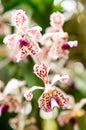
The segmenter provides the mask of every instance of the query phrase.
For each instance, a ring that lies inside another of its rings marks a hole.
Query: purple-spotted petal
[[[32,27],[31,29],[28,29],[27,33],[28,31],[28,36],[33,37],[35,39],[33,40],[40,41],[41,36],[42,36],[40,32],[42,29],[40,26],[34,26],[36,27]]]
[[[34,67],[34,72],[38,77],[42,79],[45,84],[48,84],[49,83],[48,78],[48,71],[49,69],[47,65],[43,63],[41,65],[35,64]]]
[[[40,53],[41,51],[41,50],[37,43],[31,39],[29,42],[30,43],[28,47],[28,49],[30,53],[30,55],[33,55],[34,56]]]
[[[43,93],[39,99],[38,101],[39,107],[40,108],[46,112],[48,112],[52,111],[51,104],[51,98],[49,94],[47,93]]]
[[[39,86],[33,86],[33,87],[26,91],[24,95],[24,98],[25,96],[26,100],[30,100],[28,101],[32,100],[33,96],[33,91],[38,90],[39,89],[44,90],[44,88]]]
[[[20,9],[18,10],[16,10],[12,12],[12,16],[11,21],[14,26],[18,28],[22,28],[27,27],[28,23],[28,18],[24,11]]]
[[[28,56],[29,55],[28,48],[25,46],[24,46],[20,49],[19,49],[15,57],[16,57],[16,61],[18,62],[22,60]]]
[[[26,94],[25,92],[24,97],[27,98],[25,99],[29,101],[32,100],[33,96],[32,92],[30,91],[26,91]]]
[[[35,56],[36,55],[39,53],[40,53],[41,49],[39,48],[38,44],[34,42],[31,40],[28,41],[27,39],[25,40],[23,39],[19,39],[19,49],[16,56],[17,62],[18,62],[23,59],[27,57],[29,55]]]
[[[59,89],[57,88],[53,90],[53,97],[56,101],[61,108],[62,106],[62,109],[66,109],[68,106],[69,98]]]
[[[58,12],[56,13],[51,14],[50,18],[50,22],[51,26],[59,30],[60,30],[61,26],[62,27],[64,23],[64,18],[63,14],[62,14]]]

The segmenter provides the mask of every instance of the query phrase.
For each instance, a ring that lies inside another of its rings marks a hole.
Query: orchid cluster
[[[64,23],[64,17],[61,13],[57,12],[58,13],[53,13],[50,17],[50,22],[51,26],[47,29],[45,34],[42,36],[43,35],[39,32],[42,30],[40,26],[35,26],[31,28],[27,26],[29,26],[28,18],[23,10],[17,10],[12,12],[13,13],[12,18],[12,25],[16,27],[17,31],[15,34],[8,35],[5,37],[3,42],[6,44],[7,44],[8,48],[15,50],[15,60],[18,62],[23,59],[24,59],[29,55],[31,55],[33,57],[38,57],[39,60],[40,58],[40,57],[44,57],[43,54],[46,56],[47,54],[48,56],[48,58],[56,60],[58,58],[68,58],[68,54],[69,52],[68,50],[70,47],[77,46],[77,41],[68,41],[68,34],[65,32],[64,32],[62,28]],[[39,46],[39,41],[43,46],[41,49]],[[42,60],[44,60],[44,59],[40,59]],[[45,50],[44,49],[45,47]],[[44,53],[45,52],[45,55]]]
[[[64,17],[61,13],[57,12],[52,14],[50,17],[50,25],[51,25],[48,29],[47,27],[46,33],[42,36],[40,32],[41,31],[41,27],[37,26],[30,28],[28,27],[29,21],[28,23],[28,18],[23,10],[16,10],[12,12],[12,25],[16,27],[17,32],[15,34],[7,35],[4,39],[4,43],[7,44],[8,48],[15,50],[16,50],[15,60],[18,62],[21,60],[25,59],[28,55],[31,55],[33,59],[35,55],[36,56],[35,59],[37,59],[41,62],[44,61],[45,57],[44,59],[40,58],[43,54],[42,54],[44,47],[46,50],[46,54],[43,55],[47,56],[47,58],[51,60],[55,60],[59,58],[67,59],[69,51],[68,50],[70,47],[77,46],[77,41],[68,41],[68,34],[65,32],[64,32],[62,28],[64,23]],[[43,89],[44,91],[40,98],[38,102],[39,103],[39,107],[45,111],[52,111],[54,107],[59,107],[60,105],[63,109],[67,108],[68,104],[68,97],[58,88],[53,85],[56,80],[62,81],[60,80],[62,80],[65,82],[68,78],[67,74],[66,76],[64,76],[56,75],[50,85],[48,78],[48,73],[49,67],[44,63],[39,64],[41,65],[35,64],[34,67],[34,72],[38,77],[42,79],[45,85],[45,87],[43,87],[35,86],[28,90],[25,94],[26,99],[31,100],[33,96],[32,93],[35,89]],[[39,42],[43,45],[41,49],[38,44]]]
[[[85,111],[81,109],[84,104],[86,103],[86,99],[82,99],[79,103],[75,104],[75,103],[71,104],[71,102],[70,95],[66,94],[63,90],[62,91],[60,86],[61,84],[65,86],[66,86],[70,83],[71,79],[70,77],[71,77],[68,70],[61,72],[65,69],[64,65],[67,60],[69,56],[69,49],[78,45],[78,43],[76,40],[72,41],[69,41],[67,32],[64,32],[63,27],[65,20],[65,18],[63,14],[59,12],[55,12],[51,14],[50,19],[50,26],[46,29],[44,34],[41,33],[42,29],[40,26],[30,26],[29,23],[28,17],[22,9],[18,9],[20,10],[13,10],[10,17],[11,17],[11,26],[15,27],[15,33],[13,34],[6,35],[3,41],[7,46],[9,50],[9,54],[11,55],[11,60],[16,63],[18,63],[22,61],[23,60],[27,60],[29,59],[28,55],[30,55],[34,62],[33,71],[34,69],[34,74],[43,81],[44,86],[30,86],[29,90],[26,86],[26,81],[21,81],[14,79],[8,82],[7,87],[6,85],[3,89],[4,84],[0,81],[0,114],[1,116],[4,111],[19,113],[18,114],[15,118],[10,120],[10,123],[13,129],[18,130],[24,130],[25,124],[25,119],[29,124],[30,120],[26,119],[26,115],[27,115],[31,112],[32,108],[31,104],[30,103],[34,96],[33,92],[36,90],[40,90],[43,92],[42,93],[38,100],[38,105],[40,109],[47,113],[51,112],[56,108],[61,108],[62,110],[69,109],[65,111],[63,111],[58,115],[57,119],[60,125],[62,126],[66,123],[68,123],[71,119],[75,119],[78,115],[78,111],[81,117],[85,112]],[[36,123],[36,121],[32,120],[33,123]],[[25,102],[26,99],[29,103]],[[21,122],[23,122],[22,126],[21,127]],[[75,127],[74,130],[76,130]]]

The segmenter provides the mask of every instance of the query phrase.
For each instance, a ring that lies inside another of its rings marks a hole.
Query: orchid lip
[[[51,98],[51,108],[53,109],[57,107],[59,107],[59,106],[55,99],[53,98]]]
[[[7,112],[9,108],[9,105],[7,104],[3,104],[5,105],[0,106],[0,116],[3,112]]]
[[[22,48],[24,46],[28,46],[29,44],[29,43],[22,39],[19,39],[19,44],[20,42],[19,47]]]
[[[68,50],[70,47],[71,46],[67,43],[64,43],[61,48],[64,50]]]

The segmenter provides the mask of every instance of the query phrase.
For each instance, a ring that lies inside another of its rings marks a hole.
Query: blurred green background
[[[75,98],[76,101],[78,101],[82,98],[85,98],[86,96],[86,0],[76,0],[76,4],[80,1],[84,8],[82,12],[78,12],[77,14],[73,14],[73,15],[69,20],[65,22],[64,27],[63,27],[65,32],[68,32],[69,36],[69,40],[76,40],[78,41],[78,45],[77,47],[70,50],[69,61],[67,62],[79,62],[84,66],[84,70],[80,72],[79,70],[73,67],[70,67],[74,75],[74,77],[73,81],[77,84],[79,85],[79,89],[76,88],[72,86],[67,92],[67,93],[72,94]],[[1,1],[4,8],[3,12],[0,15],[0,20],[2,17],[2,15],[8,11],[10,11],[13,9],[22,9],[26,11],[26,13],[30,19],[43,28],[42,33],[44,33],[46,28],[51,24],[49,24],[50,18],[50,14],[54,12],[55,11],[59,11],[63,13],[65,11],[64,10],[61,5],[62,4],[54,5],[54,0],[3,0]],[[19,63],[15,63],[11,61],[12,62],[7,63],[7,61],[5,61],[6,54],[5,53],[5,48],[3,45],[3,41],[4,35],[1,35],[0,38],[0,80],[4,81],[5,84],[12,78],[14,77],[21,80],[26,80],[28,85],[28,86],[39,85],[43,86],[43,85],[42,81],[33,74],[33,67],[34,63],[30,56],[29,58],[30,62],[30,64],[26,64],[26,63],[22,61]],[[70,123],[64,126],[65,127],[60,127],[57,122],[56,119],[46,120],[41,119],[39,114],[39,110],[37,106],[37,100],[41,92],[39,93],[37,92],[33,95],[35,95],[35,97],[32,102],[33,104],[33,108],[32,115],[36,115],[35,116],[37,119],[37,125],[39,129],[40,130],[71,130],[73,129],[71,124]],[[9,130],[13,129],[9,126],[8,121],[11,118],[9,117],[13,117],[16,115],[14,113],[8,114],[10,113],[3,113],[3,114],[0,118],[0,130]],[[82,117],[77,119],[79,124],[80,130],[86,130],[86,113],[85,116]],[[13,26],[11,30],[12,32],[14,31]],[[6,22],[8,21],[3,21],[7,24],[10,24]],[[30,129],[33,130],[37,130],[35,129]],[[29,128],[26,130],[30,130]],[[86,109],[86,107],[83,108]],[[3,65],[4,63],[4,67]]]

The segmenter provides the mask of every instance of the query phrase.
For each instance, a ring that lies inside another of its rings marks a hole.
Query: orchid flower
[[[16,61],[18,62],[23,59],[27,57],[29,55],[34,56],[40,53],[41,49],[40,50],[38,43],[36,42],[39,42],[41,37],[41,32],[40,34],[41,28],[42,27],[36,26],[28,29],[27,22],[28,24],[28,19],[24,11],[22,10],[15,10],[17,11],[13,11],[14,15],[12,15],[12,25],[14,25],[17,29],[17,33],[9,35],[6,36],[3,41],[6,45],[7,43],[8,48],[10,48],[14,50],[15,49],[16,49],[16,53],[15,58],[16,56]]]
[[[0,93],[0,105],[1,103],[0,109],[0,113],[1,115],[4,111],[13,112],[19,112],[21,108],[22,103],[21,102],[19,98],[11,95],[6,95],[2,93]]]
[[[24,93],[26,89],[25,87],[26,83],[26,81],[21,81],[13,78],[13,79],[10,80],[5,87],[4,89],[3,87],[3,91],[0,92],[0,115],[2,115],[2,113],[6,111],[11,112],[19,112],[21,110],[23,102],[22,103],[23,99],[22,96]]]
[[[71,41],[65,42],[63,38],[58,38],[56,42],[54,42],[50,49],[49,54],[48,52],[49,57],[50,57],[55,60],[59,58],[68,59],[69,49],[69,48],[76,47],[78,43],[76,42],[78,41]]]
[[[40,53],[41,50],[38,45],[33,39],[29,39],[27,35],[25,35],[24,38],[19,39],[19,49],[17,55],[16,54],[17,62],[18,62],[23,59],[27,56],[29,55],[34,56]]]
[[[71,96],[69,96],[70,102],[69,104],[71,104],[71,109],[64,111],[63,111],[59,114],[57,118],[60,125],[62,126],[70,122],[71,121],[72,122],[74,126],[74,130],[76,130],[76,126],[77,128],[77,130],[79,130],[78,125],[76,121],[76,118],[79,117],[83,116],[85,113],[84,109],[81,108],[86,104],[86,98],[81,99],[80,102],[76,103],[74,102],[74,98]],[[75,124],[74,122],[75,119]]]
[[[68,41],[68,35],[67,33],[63,31],[64,18],[63,14],[62,14],[58,12],[51,14],[50,19],[50,24],[51,26],[47,29],[45,34],[42,36],[41,40],[41,44],[44,45],[42,49],[43,50],[41,51],[46,50],[45,53],[41,53],[42,57],[46,57],[44,56],[43,55],[44,54],[45,56],[47,51],[47,57],[48,57],[53,60],[55,60],[59,58],[68,59],[69,49],[70,48],[75,47],[79,44],[78,43],[75,39],[75,41]]]
[[[63,92],[58,88],[53,85],[55,82],[59,80],[60,81],[64,80],[63,81],[65,82],[68,78],[68,76],[66,75],[62,76],[58,75],[55,76],[51,84],[50,85],[48,77],[49,67],[44,63],[40,64],[41,65],[35,64],[34,67],[34,72],[38,77],[42,79],[45,85],[45,87],[35,86],[34,86],[27,91],[26,92],[24,95],[24,96],[29,102],[33,97],[33,96],[32,92],[38,89],[40,89],[44,90],[44,91],[38,101],[39,107],[40,108],[46,112],[50,112],[51,111],[56,107],[63,107],[61,108],[66,109],[68,105],[68,98],[64,92]]]
[[[45,47],[47,54],[47,56],[52,59],[55,60],[59,58],[67,59],[68,57],[69,52],[69,48],[75,47],[79,44],[78,43],[75,39],[75,41],[68,41],[68,34],[66,32],[60,31],[62,32],[58,32],[46,33],[44,34],[41,41],[42,42],[42,46],[44,43],[44,47],[42,49],[42,51]],[[41,55],[43,55],[43,52],[42,53]],[[46,55],[45,53],[44,54]]]

